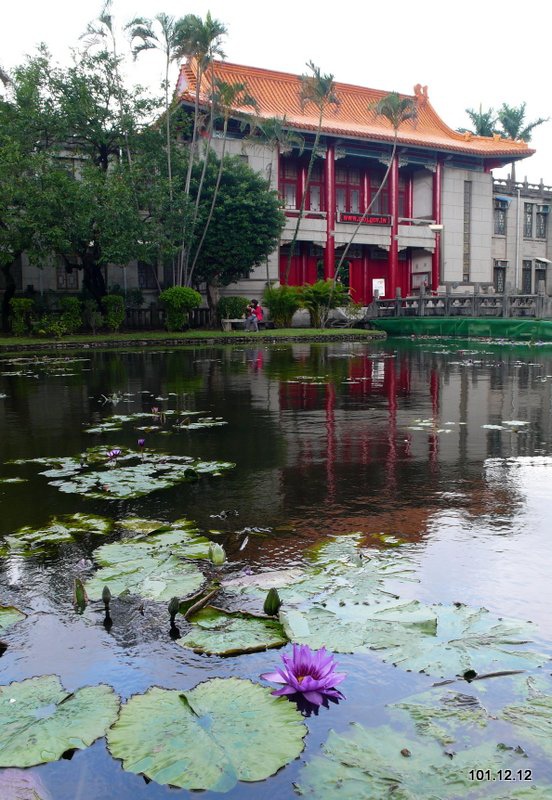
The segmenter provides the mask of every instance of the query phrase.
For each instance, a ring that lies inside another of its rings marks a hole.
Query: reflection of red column
[[[396,375],[395,358],[390,358],[385,361],[387,373],[387,391],[389,418],[388,421],[388,442],[387,471],[387,479],[388,489],[393,490],[396,488],[396,465],[397,461],[396,440],[397,416],[397,396]]]
[[[391,165],[390,174],[390,203],[391,225],[391,238],[389,256],[389,276],[388,285],[386,288],[386,296],[389,298],[395,298],[398,282],[398,180],[398,158],[395,156]]]
[[[430,375],[430,393],[432,405],[432,410],[433,424],[435,429],[439,424],[440,402],[440,391],[439,376],[436,369],[432,369]],[[437,466],[439,447],[439,435],[433,432],[429,437],[429,461],[433,468]]]
[[[335,243],[334,234],[336,215],[335,171],[335,148],[333,144],[328,144],[327,149],[325,163],[325,189],[326,223],[327,227],[326,234],[326,244],[324,256],[324,278],[333,278],[335,269]]]
[[[335,472],[336,450],[335,425],[335,386],[331,382],[327,384],[326,395],[325,411],[326,417],[326,434],[327,456],[326,468],[327,480],[327,496],[330,503],[335,502]]]
[[[436,166],[436,170],[433,176],[433,199],[432,214],[433,218],[437,224],[441,224],[442,186],[442,164],[438,161]],[[441,235],[438,231],[435,236],[435,249],[432,258],[432,272],[431,287],[433,291],[437,290],[440,280],[441,248]]]

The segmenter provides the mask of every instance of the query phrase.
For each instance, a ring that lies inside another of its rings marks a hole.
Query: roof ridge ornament
[[[428,91],[427,85],[423,86],[419,83],[414,86],[414,90],[415,100],[417,104],[420,109],[425,108],[429,100]]]

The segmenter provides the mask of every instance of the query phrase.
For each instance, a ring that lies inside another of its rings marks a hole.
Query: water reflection
[[[120,519],[137,515],[168,522],[187,516],[227,551],[225,574],[302,564],[306,547],[332,534],[359,531],[373,548],[400,548],[410,555],[414,580],[407,590],[411,597],[429,602],[463,602],[487,607],[496,614],[537,621],[548,644],[552,638],[548,509],[552,456],[552,351],[483,346],[477,349],[426,342],[313,345],[309,344],[92,354],[58,374],[41,361],[15,365],[3,359],[0,363],[0,478],[25,478],[25,483],[0,483],[4,534],[46,524],[53,516],[81,512]],[[67,688],[105,680],[125,697],[156,684],[181,690],[209,677],[233,675],[255,679],[272,661],[269,652],[227,659],[194,655],[173,644],[180,632],[176,624],[167,629],[166,604],[142,603],[138,598],[116,598],[107,610],[101,603],[89,605],[81,617],[71,606],[73,580],[89,568],[93,550],[107,538],[88,534],[26,557],[13,551],[10,543],[0,538],[2,602],[18,606],[31,615],[4,636],[9,645],[0,662],[1,682],[49,672],[59,674]],[[132,421],[115,432],[91,434],[84,432],[114,414],[149,413],[159,407],[159,430],[146,433],[147,450],[237,463],[233,471],[219,478],[205,478],[133,500],[89,500],[52,488],[36,464],[14,465],[12,459],[78,455],[92,446],[135,449],[143,435]],[[347,704],[329,705],[321,717],[346,723],[363,712],[368,683],[376,697],[422,678],[403,674],[366,656],[351,659]],[[173,410],[222,417],[228,425],[197,430],[175,430]],[[169,797],[169,790],[148,786],[116,770],[121,797]],[[272,783],[287,787],[290,778],[279,776]],[[73,761],[99,758],[94,751]]]

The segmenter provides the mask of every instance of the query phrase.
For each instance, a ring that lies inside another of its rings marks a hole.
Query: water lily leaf
[[[283,608],[279,616],[290,640],[317,648],[324,645],[337,652],[378,651],[383,660],[407,670],[423,672],[440,677],[452,677],[473,668],[479,673],[501,670],[530,668],[546,662],[547,656],[519,648],[528,642],[536,627],[530,624],[498,619],[484,609],[472,609],[461,604],[424,606],[416,601],[376,601],[368,604],[345,601],[337,594],[323,604],[317,603],[306,609]]]
[[[521,757],[502,750],[494,744],[488,743],[456,752],[453,758],[446,754],[441,746],[424,738],[410,739],[402,732],[395,731],[387,726],[369,729],[352,722],[350,732],[343,736],[332,731],[322,749],[324,755],[315,757],[302,769],[296,789],[300,795],[308,797],[347,800],[441,800],[464,797],[480,798],[489,796],[489,781],[477,782],[470,778],[470,771],[479,769],[496,774],[497,769],[516,769],[525,766]]]
[[[22,547],[34,549],[42,545],[55,544],[74,540],[75,536],[84,533],[108,534],[114,525],[111,519],[79,513],[75,514],[52,518],[48,525],[37,529],[29,527],[23,527],[7,538],[12,548]]]
[[[486,728],[490,716],[477,697],[451,689],[447,689],[440,692],[434,690],[416,695],[402,702],[394,704],[391,708],[399,710],[408,714],[414,723],[417,733],[433,738],[445,747],[458,739],[460,728]]]
[[[245,680],[234,678],[220,679],[214,678],[185,693],[152,687],[145,694],[132,697],[122,709],[118,720],[108,733],[108,746],[113,756],[122,760],[124,768],[131,772],[143,774],[159,783],[195,790],[229,791],[238,781],[257,781],[265,779],[298,756],[303,748],[303,739],[307,731],[296,708],[284,699],[273,697],[269,689]]]
[[[548,660],[547,656],[525,648],[536,632],[536,625],[497,617],[483,608],[476,609],[459,603],[451,605],[432,605],[437,617],[437,623],[434,636],[417,636],[404,626],[398,627],[396,637],[383,635],[373,645],[382,650],[383,659],[407,670],[425,672],[440,677],[452,677],[473,668],[479,674],[502,670],[528,669],[543,664]]]
[[[120,596],[124,591],[157,601],[170,600],[173,596],[184,597],[198,590],[204,582],[204,577],[198,567],[181,559],[206,557],[209,541],[182,528],[164,533],[104,545],[94,551],[93,556],[95,560],[101,567],[85,585],[86,590],[90,599],[100,599],[104,586],[108,585],[113,596]]]
[[[280,612],[280,619],[290,640],[302,644],[306,644],[315,650],[324,646],[337,652],[349,653],[369,650],[381,646],[381,641],[396,641],[402,636],[407,637],[421,638],[425,635],[434,635],[436,627],[436,619],[434,610],[415,601],[392,600],[376,601],[369,604],[340,601],[336,601],[332,598],[322,605],[316,604],[304,610],[293,608],[283,608]],[[403,628],[407,629],[406,633],[402,633]]]
[[[3,630],[27,617],[27,614],[12,606],[0,606],[0,630]]]
[[[222,655],[234,655],[255,652],[282,646],[288,641],[281,624],[275,620],[242,612],[228,612],[212,606],[207,606],[188,618],[192,625],[192,630],[176,641],[180,646],[191,649],[195,652]]]
[[[168,488],[184,481],[197,480],[200,474],[220,475],[224,471],[231,468],[235,465],[228,462],[204,461],[185,456],[168,455],[163,453],[139,452],[121,449],[121,453],[116,459],[108,459],[106,447],[95,447],[78,457],[55,458],[20,460],[11,463],[41,463],[48,467],[39,473],[48,478],[51,485],[58,487],[60,491],[67,493],[76,493],[89,497],[102,499],[139,497],[160,489]]]
[[[112,688],[105,685],[84,687],[71,694],[64,690],[57,676],[49,675],[29,679],[0,687],[0,717],[3,723],[0,729],[0,767],[25,767],[58,760],[66,750],[85,748],[103,735],[116,718],[119,707],[119,701]]]
[[[25,482],[27,482],[27,479],[19,477],[14,477],[10,478],[0,478],[0,484],[15,484]]]
[[[542,692],[532,678],[526,681],[527,697],[524,703],[520,705],[510,705],[505,707],[500,714],[500,718],[514,725],[524,737],[536,742],[548,755],[552,755],[552,694]]]
[[[356,533],[336,537],[307,551],[308,566],[300,576],[296,568],[250,576],[251,582],[243,578],[225,583],[225,589],[233,594],[247,594],[264,599],[268,588],[277,588],[283,603],[287,605],[298,605],[314,598],[322,600],[330,596],[338,600],[361,600],[381,593],[388,594],[385,584],[389,579],[397,582],[412,581],[413,569],[409,559],[397,553],[382,552],[360,548],[363,534]]]

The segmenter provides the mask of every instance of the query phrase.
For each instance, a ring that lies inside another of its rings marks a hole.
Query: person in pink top
[[[262,308],[256,299],[252,299],[247,308],[246,319],[246,323],[245,327],[246,331],[258,331],[258,323],[263,320],[263,310]]]

